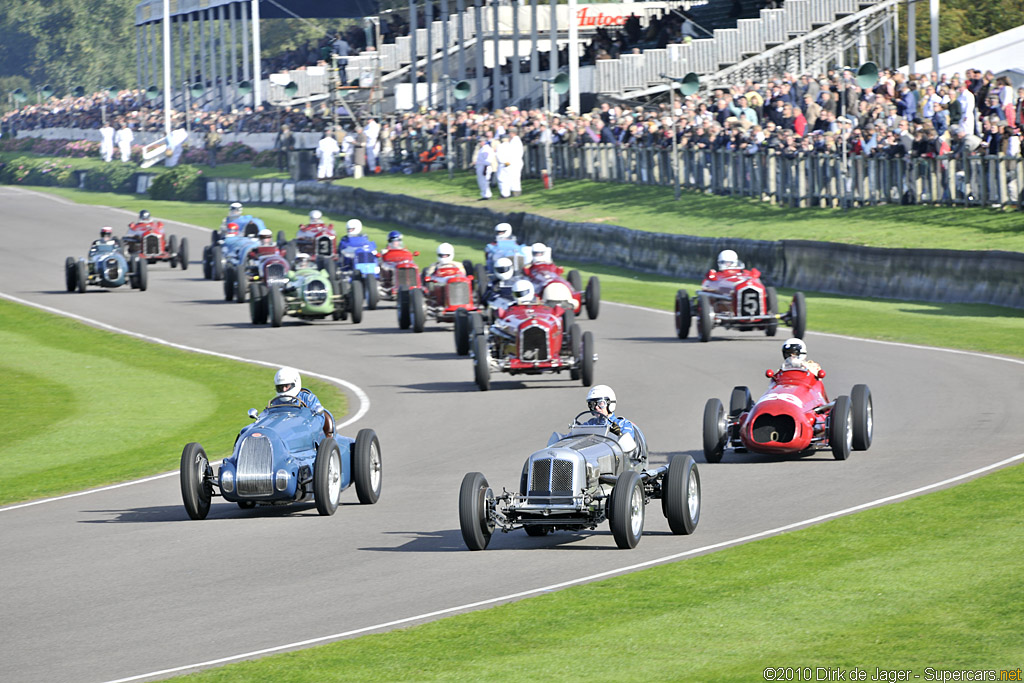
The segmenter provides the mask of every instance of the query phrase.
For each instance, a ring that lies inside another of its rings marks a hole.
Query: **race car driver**
[[[617,403],[615,392],[608,385],[596,385],[589,390],[586,401],[588,410],[595,416],[585,424],[603,424],[607,421],[612,425],[611,430],[618,438],[624,452],[631,457],[637,458],[641,457],[639,443],[642,439],[640,431],[631,421],[615,414]]]
[[[802,339],[796,338],[790,338],[785,341],[782,347],[783,362],[781,370],[796,369],[807,369],[812,375],[817,375],[821,368],[819,364],[807,358],[807,349],[805,344]]]

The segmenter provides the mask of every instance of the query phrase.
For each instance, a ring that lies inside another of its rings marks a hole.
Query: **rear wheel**
[[[336,441],[328,436],[319,445],[314,466],[314,494],[316,507],[319,514],[323,516],[329,516],[334,514],[338,506],[341,492],[342,473],[340,451]]]
[[[247,271],[244,266],[237,267],[237,278],[235,286],[235,292],[237,303],[245,303],[247,299],[248,288],[249,280]]]
[[[834,458],[838,460],[845,460],[849,457],[853,443],[853,427],[851,419],[851,404],[849,396],[839,396],[830,412],[828,428],[828,433],[830,445]]]
[[[677,291],[675,302],[675,322],[677,337],[680,339],[685,339],[689,336],[691,324],[691,306],[687,291],[682,289]]]
[[[663,496],[665,496],[665,513],[670,527],[674,534],[692,534],[698,524],[700,515],[701,495],[699,471],[693,458],[688,455],[677,455],[670,461],[668,470],[663,481]]]
[[[454,329],[454,333],[455,347],[457,355],[462,356],[468,355],[469,351],[470,336],[469,331],[469,313],[464,309],[460,309],[455,312]]]
[[[170,258],[168,260],[171,268],[175,268],[177,265],[177,239],[175,235],[171,235],[168,239],[167,246],[167,250],[170,254]]]
[[[267,321],[267,290],[265,285],[258,283],[250,283],[250,292],[249,301],[250,315],[252,324],[257,325],[265,324]]]
[[[379,500],[382,484],[382,457],[378,438],[373,429],[361,429],[358,433],[355,441],[352,461],[353,473],[353,478],[358,498],[361,504],[374,504]]]
[[[211,261],[211,272],[213,280],[221,280],[224,276],[224,266],[225,266],[222,246],[214,244],[210,249]]]
[[[209,246],[204,246],[202,262],[203,274],[204,279],[209,280],[213,278],[211,247]]]
[[[279,230],[277,234],[277,245],[279,249],[285,247],[288,241],[284,230]]]
[[[364,280],[364,286],[366,294],[366,308],[369,310],[376,310],[379,302],[380,291],[379,290],[379,283],[376,277],[372,276],[367,276]]]
[[[87,284],[87,265],[82,261],[78,261],[76,264],[76,283],[78,292],[83,294],[86,290]]]
[[[422,289],[415,289],[410,291],[410,309],[413,331],[419,333],[424,330],[426,313],[425,305],[424,292]]]
[[[409,328],[411,324],[411,313],[410,308],[411,290],[403,289],[398,292],[396,308],[399,328],[404,330]]]
[[[708,399],[705,406],[703,418],[703,448],[706,461],[710,463],[719,463],[722,458],[727,435],[726,418],[723,406],[720,400],[716,398]]]
[[[351,318],[354,325],[362,322],[364,300],[363,281],[355,279],[351,283],[349,298]]]
[[[178,263],[183,271],[188,269],[189,259],[188,240],[184,236],[179,243],[177,253],[178,254],[177,259]]]
[[[698,308],[698,337],[701,342],[706,342],[710,340],[714,323],[714,318],[712,308],[712,304],[708,296],[702,293],[697,294]]]
[[[77,286],[77,277],[76,260],[72,257],[67,257],[65,264],[65,279],[67,292],[74,292]]]
[[[283,319],[285,306],[284,297],[279,285],[275,283],[270,286],[267,298],[267,310],[269,321],[273,327],[280,327]]]
[[[490,517],[489,507],[493,505],[494,497],[486,479],[482,473],[476,472],[470,472],[465,475],[460,488],[459,501],[459,513],[461,533],[466,544],[470,550],[482,550],[486,548],[494,531],[494,524]]]
[[[194,520],[206,519],[210,508],[212,496],[212,486],[209,482],[208,477],[213,475],[205,451],[199,443],[192,442],[186,445],[183,450],[180,463],[180,484],[184,505],[190,518]]]
[[[806,331],[807,314],[804,294],[801,292],[796,292],[793,297],[790,310],[790,324],[793,336],[802,339]]]
[[[597,318],[599,313],[601,292],[600,287],[600,282],[597,276],[591,276],[588,281],[585,294],[585,304],[588,318],[592,320]]]
[[[765,332],[766,336],[772,337],[776,335],[778,324],[778,320],[774,317],[778,311],[777,293],[774,287],[766,287],[766,302],[767,314],[773,318],[765,325]]]
[[[594,342],[592,332],[588,331],[583,334],[582,341],[581,378],[582,386],[590,386],[593,384],[594,364]]]
[[[296,244],[292,241],[286,244],[284,248],[284,253],[285,257],[289,264],[293,263],[296,257],[298,252]]]
[[[477,385],[481,391],[485,391],[489,390],[490,379],[489,358],[489,350],[486,336],[481,334],[474,337],[472,341],[472,345],[474,368],[474,378]]]
[[[582,281],[582,277],[579,271],[574,269],[569,271],[566,278],[575,293],[583,290]]]
[[[576,360],[575,366],[570,369],[570,378],[573,380],[580,380],[582,372],[582,358],[583,354],[582,349],[582,331],[578,324],[573,323],[569,329],[567,337],[569,345],[569,351]]]
[[[741,413],[749,410],[752,404],[749,388],[745,386],[738,386],[733,389],[730,397],[729,416],[733,418],[738,417]]]
[[[236,281],[236,277],[235,267],[232,265],[228,265],[223,275],[223,283],[224,299],[226,302],[230,302],[234,300],[234,292]]]
[[[852,444],[853,450],[861,451],[866,450],[870,447],[873,437],[873,407],[871,393],[869,387],[864,384],[858,384],[853,387],[851,394],[851,416],[853,433]]]
[[[473,289],[475,301],[477,305],[481,305],[484,298],[484,294],[487,288],[488,278],[485,264],[477,264],[473,270],[467,270],[467,273],[472,273],[474,277]]]
[[[145,258],[139,258],[136,264],[136,276],[137,286],[140,291],[146,291],[148,284],[148,264]]]
[[[612,503],[614,509],[610,522],[611,530],[617,545],[620,549],[631,549],[636,547],[643,533],[645,506],[643,486],[639,474],[632,470],[627,470],[619,477],[614,486],[614,497]]]

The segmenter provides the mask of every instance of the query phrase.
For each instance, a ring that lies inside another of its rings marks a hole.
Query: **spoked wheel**
[[[699,471],[693,458],[688,455],[676,455],[670,462],[668,471],[663,480],[665,503],[665,515],[674,534],[692,534],[698,524],[700,515],[701,495]]]
[[[619,476],[614,486],[613,513],[610,522],[612,533],[617,545],[621,549],[632,549],[638,544],[643,532],[645,509],[644,492],[642,482],[639,474],[632,470],[628,470]]]
[[[838,460],[846,460],[849,456],[853,446],[854,432],[851,417],[851,404],[849,396],[838,396],[830,412],[828,427],[828,433],[830,445],[834,458]]]
[[[186,445],[183,450],[180,463],[180,484],[184,505],[190,518],[194,520],[200,520],[206,518],[210,509],[212,496],[212,486],[207,479],[213,475],[205,451],[200,444],[193,442]]]
[[[774,287],[766,287],[766,304],[767,312],[772,318],[765,327],[765,332],[766,336],[772,337],[776,335],[778,324],[778,319],[774,317],[778,311],[778,303],[776,291]]]
[[[353,478],[358,498],[361,504],[374,504],[379,500],[382,484],[382,457],[378,438],[373,429],[361,429],[358,433],[353,449]]]
[[[323,516],[329,516],[334,514],[338,506],[342,488],[341,481],[342,476],[340,450],[334,438],[327,437],[319,445],[314,466],[314,494],[316,507],[319,514]]]
[[[467,270],[467,273],[472,273],[474,277],[473,289],[476,305],[482,305],[484,294],[487,288],[488,278],[485,264],[476,264],[473,270]]]
[[[680,339],[685,339],[689,336],[691,324],[691,303],[686,290],[677,290],[675,302],[675,322],[677,337]]]
[[[727,437],[727,429],[726,418],[723,406],[720,400],[716,398],[708,399],[705,406],[703,418],[703,448],[706,461],[710,463],[717,463],[721,461]]]
[[[851,395],[851,416],[853,433],[852,444],[853,450],[861,451],[866,450],[870,447],[873,437],[873,407],[871,393],[869,387],[864,384],[854,385]]]
[[[460,526],[463,538],[469,550],[484,550],[488,545],[494,530],[494,524],[491,518],[490,509],[494,502],[494,496],[484,475],[478,472],[470,472],[465,475],[460,488],[459,501],[459,510]]]

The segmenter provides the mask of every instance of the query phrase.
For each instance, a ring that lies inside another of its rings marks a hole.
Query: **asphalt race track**
[[[125,212],[79,205],[19,189],[0,186],[4,230],[0,262],[0,293],[168,341],[344,378],[364,390],[370,401],[366,415],[342,430],[347,436],[371,426],[380,437],[385,463],[380,503],[361,507],[350,488],[334,517],[319,517],[313,505],[246,511],[216,499],[207,521],[189,521],[182,504],[177,475],[35,505],[0,508],[0,611],[3,615],[0,679],[23,681],[103,681],[135,677],[345,633],[530,591],[736,540],[934,484],[1021,453],[1022,396],[1024,365],[1018,361],[808,333],[810,356],[825,367],[830,395],[847,394],[854,383],[868,383],[874,396],[875,431],[873,447],[839,463],[827,451],[804,459],[775,459],[727,453],[721,465],[701,465],[703,505],[699,527],[693,536],[672,536],[656,502],[648,507],[644,538],[634,551],[617,550],[607,525],[592,533],[531,538],[521,531],[494,537],[487,552],[467,552],[458,529],[458,489],[465,472],[481,470],[495,489],[516,488],[524,459],[583,409],[586,390],[566,374],[525,379],[496,375],[489,393],[476,390],[470,359],[455,356],[451,328],[430,322],[422,335],[398,330],[393,304],[365,314],[363,323],[287,321],[282,329],[250,326],[247,305],[224,302],[220,282],[204,281],[198,259],[209,236],[194,228],[171,226],[191,241],[192,263],[186,274],[162,264],[149,267],[149,290],[64,292],[64,257],[82,255],[105,223],[121,235],[130,216]],[[610,384],[618,393],[619,411],[643,428],[656,464],[684,452],[702,463],[701,417],[705,400],[715,396],[727,403],[732,386],[746,384],[757,398],[765,385],[764,370],[778,365],[787,327],[775,337],[717,330],[711,344],[676,340],[670,315],[606,303],[598,320],[581,322],[596,336],[596,382]],[[272,393],[272,370],[267,369],[267,394],[251,398],[260,407]],[[241,413],[222,417],[240,427],[249,420]],[[350,393],[353,415],[360,401]]]

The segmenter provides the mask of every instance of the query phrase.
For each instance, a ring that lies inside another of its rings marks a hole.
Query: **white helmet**
[[[347,234],[351,236],[359,235],[361,233],[363,226],[361,220],[357,219],[351,219],[346,223]]]
[[[440,244],[437,248],[436,252],[439,262],[445,264],[451,263],[453,261],[454,253],[454,247],[449,243],[445,242]]]
[[[512,260],[506,257],[498,258],[494,265],[494,272],[498,280],[503,282],[511,279],[514,273],[514,266]]]
[[[243,205],[239,202],[232,202],[229,206],[228,216],[235,217],[242,215],[243,209]]]
[[[311,224],[317,224],[323,222],[323,215],[321,211],[315,209],[309,212],[309,219]]]
[[[596,385],[588,391],[587,400],[588,409],[593,411],[599,401],[605,401],[609,413],[614,413],[617,404],[615,392],[608,385]]]
[[[277,372],[274,379],[275,387],[279,397],[283,396],[296,397],[301,389],[301,378],[299,373],[296,369],[289,367],[282,367]]]
[[[519,279],[513,286],[512,292],[517,304],[524,305],[530,304],[534,300],[535,294],[534,286],[529,280],[523,279]]]
[[[803,361],[807,359],[807,353],[806,344],[799,338],[790,338],[785,341],[782,347],[782,354],[784,360],[794,356],[799,360]]]
[[[272,231],[268,228],[261,228],[257,234],[258,238],[260,239],[261,243],[268,244],[273,237]]]
[[[508,223],[505,222],[495,225],[495,236],[496,240],[509,240],[512,236],[512,226]]]
[[[717,262],[718,270],[723,270],[741,268],[737,253],[733,250],[727,249],[720,252]]]
[[[541,242],[536,242],[531,246],[532,256],[532,263],[551,263],[551,249]]]
[[[294,260],[294,267],[296,270],[310,267],[311,258],[308,254],[304,253],[298,253]]]

